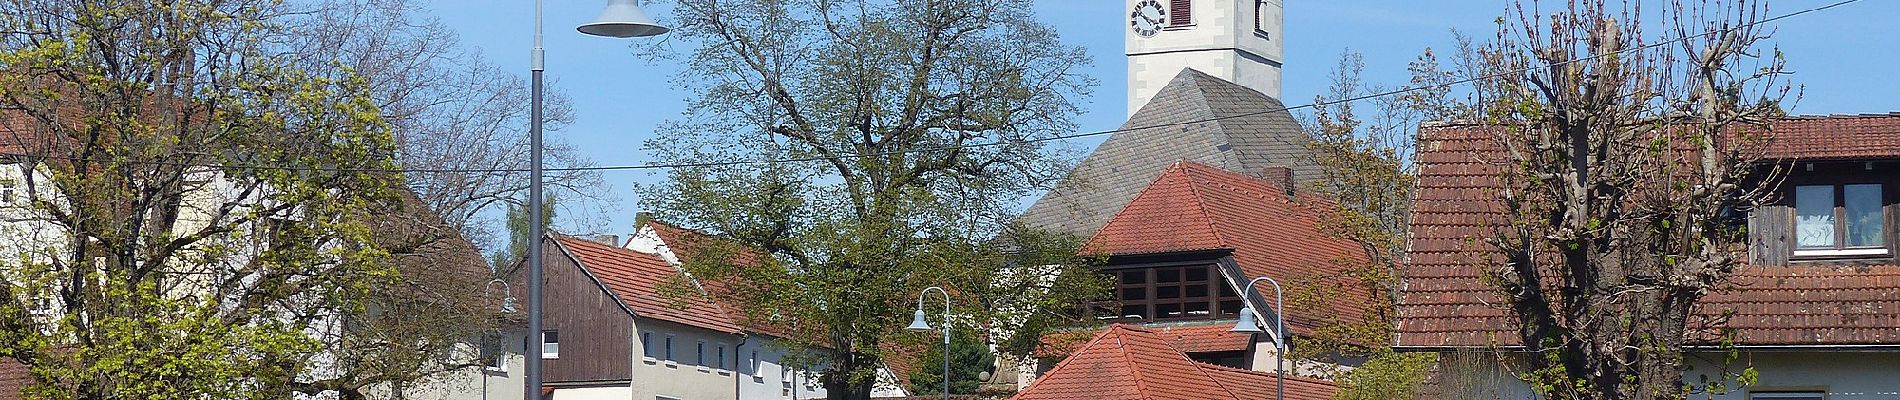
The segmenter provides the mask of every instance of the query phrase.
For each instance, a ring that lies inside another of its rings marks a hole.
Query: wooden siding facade
[[[559,357],[544,360],[544,381],[551,385],[629,382],[632,376],[633,351],[633,317],[619,302],[617,297],[605,289],[551,240],[544,245],[544,329],[558,332],[560,349]]]

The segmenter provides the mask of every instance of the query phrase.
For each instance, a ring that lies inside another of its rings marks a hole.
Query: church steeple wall
[[[1183,69],[1190,68],[1258,91],[1276,100],[1280,98],[1280,70],[1282,63],[1283,6],[1280,0],[1124,0],[1128,19],[1128,28],[1125,32],[1125,51],[1128,58],[1128,112],[1130,117]]]

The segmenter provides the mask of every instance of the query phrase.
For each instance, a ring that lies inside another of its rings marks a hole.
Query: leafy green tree
[[[1391,352],[1397,312],[1397,289],[1410,238],[1410,211],[1417,170],[1411,161],[1419,122],[1453,117],[1423,104],[1439,104],[1421,100],[1444,94],[1434,86],[1446,76],[1436,71],[1436,62],[1429,50],[1412,67],[1415,87],[1433,88],[1438,91],[1413,92],[1405,96],[1376,98],[1363,104],[1374,110],[1369,117],[1360,114],[1362,104],[1341,101],[1387,90],[1362,81],[1363,59],[1357,52],[1344,52],[1332,75],[1332,85],[1327,93],[1317,97],[1306,127],[1311,138],[1308,147],[1323,172],[1306,186],[1319,195],[1301,199],[1321,212],[1320,229],[1333,236],[1359,243],[1367,258],[1334,260],[1329,273],[1304,278],[1293,286],[1290,302],[1296,308],[1329,307],[1329,300],[1353,290],[1370,295],[1360,319],[1332,319],[1324,321],[1308,336],[1299,338],[1294,358],[1335,362],[1345,358],[1365,358],[1367,362],[1347,372],[1330,371],[1341,385],[1335,399],[1412,398],[1436,358],[1428,354],[1403,354]]]
[[[975,394],[983,382],[981,375],[986,372],[994,372],[995,358],[985,342],[979,339],[975,331],[958,328],[952,330],[950,349],[950,382],[949,393],[954,394]],[[940,334],[933,339],[925,341],[917,346],[925,349],[909,373],[910,392],[914,394],[942,393],[944,352]]]
[[[685,116],[668,124],[647,146],[660,162],[695,165],[671,170],[665,183],[641,187],[645,206],[661,219],[714,232],[764,256],[742,262],[702,256],[685,267],[699,278],[730,283],[750,318],[790,327],[808,367],[819,372],[831,398],[860,399],[869,397],[886,342],[909,321],[919,290],[935,284],[950,289],[957,312],[993,331],[1034,334],[1021,328],[1035,313],[1069,309],[1100,292],[1089,287],[1098,277],[1071,259],[1079,239],[1037,234],[1010,225],[1021,198],[1044,189],[1066,172],[1067,159],[1046,147],[1046,141],[1070,132],[1078,101],[1094,84],[1075,67],[1089,63],[1082,49],[1062,43],[1051,29],[1034,20],[1025,1],[936,0],[839,3],[778,0],[688,0],[677,3],[675,39],[693,46],[680,83],[700,92]]]
[[[423,296],[395,298],[386,296],[454,286],[400,274],[402,259],[435,243],[426,228],[442,224],[430,215],[423,225],[397,229],[390,220],[421,208],[401,193],[393,161],[397,146],[366,78],[349,67],[315,69],[295,44],[305,36],[286,19],[307,13],[296,5],[273,0],[90,1],[72,0],[7,0],[0,7],[0,146],[7,154],[6,174],[19,193],[6,204],[0,273],[0,355],[27,364],[34,382],[21,394],[30,399],[280,399],[298,393],[360,398],[370,386],[417,379],[415,373],[442,360],[399,362],[453,344],[439,335],[400,336],[386,324],[400,307],[465,311]],[[389,236],[393,228],[413,235]]]
[[[529,217],[526,204],[510,204],[506,210],[505,223],[509,237],[507,247],[491,253],[490,264],[497,271],[506,271],[525,258],[530,227],[528,221]],[[550,224],[554,220],[556,196],[546,196],[543,202],[543,224]]]

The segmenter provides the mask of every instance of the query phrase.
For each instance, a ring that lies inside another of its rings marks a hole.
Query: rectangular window
[[[1825,400],[1826,391],[1804,391],[1802,392],[1755,392],[1749,394],[1748,399],[1753,400]]]
[[[1884,245],[1883,229],[1885,225],[1882,210],[1883,188],[1878,184],[1855,184],[1843,186],[1843,202],[1845,247],[1879,247]]]
[[[1115,295],[1120,308],[1111,319],[1144,320],[1218,319],[1237,315],[1243,302],[1213,265],[1133,269],[1114,272],[1111,276],[1117,279]]]
[[[493,371],[506,371],[506,361],[507,351],[504,347],[508,340],[499,334],[485,334],[482,339],[480,356],[483,361],[486,370]]]
[[[1184,27],[1192,25],[1192,0],[1171,0],[1168,15],[1169,27]]]
[[[670,334],[667,334],[664,340],[664,359],[668,361],[675,361],[674,344],[674,336]]]
[[[722,344],[717,346],[715,364],[714,368],[719,369],[726,369],[726,346]]]
[[[643,331],[640,335],[642,346],[642,356],[646,358],[653,358],[654,354],[654,344],[652,341],[652,336],[651,332]]]
[[[544,359],[557,359],[559,355],[559,341],[560,339],[558,331],[553,330],[543,331],[542,338],[542,351]]]
[[[1795,220],[1795,256],[1832,256],[1885,255],[1889,251],[1885,247],[1884,193],[1881,184],[1845,184],[1841,185],[1796,185],[1794,196]]]
[[[697,342],[696,351],[696,356],[695,365],[700,366],[706,366],[706,342],[702,340]]]

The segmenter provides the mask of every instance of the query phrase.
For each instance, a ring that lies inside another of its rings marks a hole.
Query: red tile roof
[[[1490,136],[1476,126],[1445,126],[1421,128],[1418,155],[1419,185],[1414,204],[1410,264],[1405,269],[1405,283],[1399,301],[1399,347],[1464,347],[1513,346],[1519,343],[1516,324],[1502,297],[1480,279],[1480,265],[1495,252],[1483,241],[1490,225],[1503,220],[1497,195],[1500,154]],[[1736,328],[1740,344],[1770,346],[1892,344],[1900,341],[1900,266],[1837,266],[1826,265],[1750,266],[1739,268],[1726,285],[1704,298],[1691,319],[1692,331],[1707,332],[1715,327]],[[1900,153],[1900,115],[1872,117],[1793,118],[1777,122],[1772,129],[1773,156],[1812,159],[1852,157],[1893,157]],[[1692,340],[1706,344],[1715,337],[1700,332]]]
[[[1123,208],[1084,247],[1084,253],[1116,255],[1145,254],[1228,248],[1247,277],[1270,276],[1285,284],[1300,278],[1321,276],[1337,267],[1334,261],[1344,258],[1364,260],[1363,248],[1349,241],[1321,233],[1316,212],[1311,207],[1289,200],[1284,189],[1266,180],[1184,160],[1170,166]],[[1363,302],[1369,295],[1362,290],[1354,290],[1333,300],[1330,311],[1289,310],[1288,326],[1295,334],[1306,334],[1330,317],[1356,321],[1363,313]],[[1270,286],[1255,289],[1263,296],[1273,296]]]
[[[1793,117],[1777,121],[1771,127],[1772,139],[1768,147],[1767,157],[1782,159],[1849,159],[1872,158],[1900,158],[1900,112],[1889,114],[1818,116]]]
[[[1273,394],[1274,380],[1272,374],[1226,368],[1193,361],[1185,353],[1168,345],[1166,339],[1146,329],[1116,324],[1097,335],[1072,356],[1063,361],[1012,398],[1016,400],[1182,400],[1261,399]],[[1288,376],[1287,382],[1287,399],[1302,400],[1328,399],[1336,388],[1330,382]]]
[[[684,301],[671,299],[661,293],[661,285],[669,280],[686,278],[678,269],[658,256],[588,240],[557,235],[559,245],[640,317],[666,321],[728,333],[737,333],[741,329],[720,306],[703,297]]]
[[[1141,326],[1166,340],[1173,347],[1187,353],[1196,353],[1238,351],[1247,351],[1252,343],[1252,335],[1230,332],[1236,321],[1232,320],[1223,320],[1192,323],[1193,324],[1154,324]],[[1057,332],[1044,335],[1041,344],[1036,350],[1036,356],[1042,358],[1066,357],[1086,343],[1087,339],[1099,334],[1102,330],[1082,330]]]

